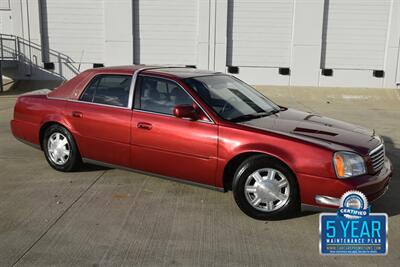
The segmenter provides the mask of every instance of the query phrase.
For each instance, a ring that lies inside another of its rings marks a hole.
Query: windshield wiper
[[[280,111],[279,109],[275,109],[268,112],[261,112],[249,114],[241,115],[233,118],[228,121],[235,122],[241,122],[250,120],[263,117],[270,116],[270,115],[278,113]]]

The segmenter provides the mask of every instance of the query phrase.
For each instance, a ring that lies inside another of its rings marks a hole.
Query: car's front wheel
[[[232,188],[235,200],[240,209],[250,217],[261,220],[273,220],[291,217],[297,214],[300,209],[300,204],[297,181],[295,177],[286,165],[275,159],[263,156],[255,156],[249,158],[241,164],[237,170],[232,184]]]
[[[54,124],[49,127],[46,131],[44,136],[42,145],[46,159],[50,165],[50,166],[59,171],[67,172],[76,170],[80,166],[81,162],[81,158],[76,144],[73,137],[67,129],[58,124]]]

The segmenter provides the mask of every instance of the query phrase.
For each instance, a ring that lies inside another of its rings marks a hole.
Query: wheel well
[[[46,131],[51,125],[55,125],[57,124],[61,126],[64,126],[59,123],[52,121],[48,122],[47,122],[41,126],[39,133],[39,140],[41,149],[43,150],[43,141],[44,135]]]
[[[296,176],[289,166],[288,165],[277,158],[267,154],[258,152],[246,152],[236,156],[229,161],[225,167],[223,177],[223,181],[224,191],[228,191],[232,190],[232,183],[235,173],[237,169],[244,161],[253,156],[259,155],[262,156],[268,157],[277,160],[283,164],[288,167],[288,168],[292,173],[296,178]]]

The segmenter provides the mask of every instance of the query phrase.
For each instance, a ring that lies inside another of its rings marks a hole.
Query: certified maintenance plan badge
[[[340,206],[337,213],[320,213],[320,253],[323,255],[386,255],[388,251],[388,241],[387,237],[388,229],[388,221],[387,214],[383,213],[370,213],[370,208],[367,199],[364,194],[358,191],[348,191],[340,198]]]

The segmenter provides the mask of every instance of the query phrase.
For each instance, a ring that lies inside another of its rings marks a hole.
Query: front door
[[[135,101],[132,119],[131,140],[132,147],[131,164],[133,168],[162,175],[215,186],[215,175],[217,163],[217,148],[218,126],[205,116],[203,120],[192,121],[175,117],[172,112],[174,106],[185,104],[197,105],[186,91],[175,81],[143,75],[139,77],[135,92]]]
[[[111,164],[128,167],[130,162],[130,127],[132,112],[128,107],[128,102],[131,79],[131,75],[97,75],[89,84],[78,101],[72,101],[67,103],[67,116],[69,116],[77,143],[82,157],[89,159]]]

